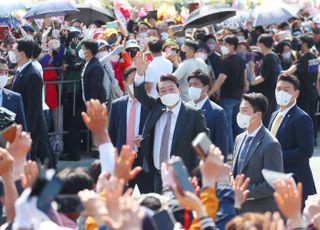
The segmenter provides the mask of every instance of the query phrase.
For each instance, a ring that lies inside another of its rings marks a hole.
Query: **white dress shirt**
[[[85,65],[82,70],[81,75],[81,80],[82,94],[82,98],[84,102],[85,104],[86,102],[85,94],[84,89],[85,91],[84,86],[84,73],[89,62],[86,62]]]
[[[148,66],[147,70],[146,71],[146,77],[145,81],[147,82],[151,82],[152,84],[152,88],[150,94],[152,97],[156,98],[158,95],[158,93],[156,89],[156,85],[160,80],[161,75],[170,74],[173,72],[173,66],[171,62],[165,58],[161,56],[157,56],[159,57],[155,57]]]
[[[3,90],[4,89],[0,88],[0,107],[2,107],[3,103]]]
[[[253,132],[250,134],[249,134],[247,130],[246,132],[246,136],[253,137],[255,137],[259,131],[262,127],[262,125],[263,127],[262,122],[259,127]]]
[[[282,111],[281,110],[280,108],[279,113],[281,113],[283,119],[289,111],[296,105],[296,101],[294,104]]]
[[[43,69],[40,63],[36,60],[37,61],[32,61],[32,64],[35,69],[37,69],[40,74],[43,81],[44,81],[43,78]],[[45,85],[43,85],[42,94],[42,104],[43,110],[49,110],[49,108],[47,104],[45,102]]]
[[[138,100],[136,106],[135,123],[134,135],[136,138],[139,134],[140,121],[141,111],[141,104]],[[133,99],[129,96],[128,102],[127,105],[127,112],[126,116],[127,120],[126,122],[127,126],[126,126],[128,130],[128,124],[129,120],[130,110],[132,105]],[[137,146],[136,145],[134,148],[136,148],[133,150],[137,152],[138,150]]]
[[[99,157],[101,165],[101,171],[103,172],[107,172],[111,174],[113,174],[115,162],[115,156],[114,152],[115,150],[113,145],[111,142],[107,142],[100,145],[99,146]]]
[[[157,122],[155,126],[154,138],[153,151],[154,164],[157,169],[159,170],[161,169],[160,160],[160,150],[162,138],[164,130],[167,120],[167,113],[163,113],[160,118]],[[170,129],[169,138],[168,155],[167,159],[170,159],[170,155],[171,151],[173,137],[178,115],[181,107],[181,99],[178,104],[172,109]],[[168,107],[165,112],[169,111]]]
[[[19,71],[21,73],[24,68],[27,68],[25,67],[31,63],[31,60],[30,60],[24,64],[20,66],[18,66],[17,71]]]
[[[196,102],[196,107],[201,109],[204,105],[208,99],[208,97],[207,95],[204,99],[197,103]]]

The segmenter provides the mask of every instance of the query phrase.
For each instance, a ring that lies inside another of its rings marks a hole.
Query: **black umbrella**
[[[212,5],[207,5],[199,8],[193,11],[188,17],[184,26],[186,28],[197,28],[205,26],[212,24],[221,22],[235,15],[236,15],[236,10],[231,8],[217,8],[216,6]]]
[[[70,21],[75,18],[79,19],[87,25],[95,22],[98,21],[104,22],[104,24],[109,21],[114,20],[114,15],[112,11],[99,7],[89,4],[78,4],[76,6],[79,11],[80,12],[75,12],[66,16],[64,20]]]
[[[44,2],[38,3],[29,9],[24,17],[24,18],[28,18],[33,19],[42,18],[46,16],[52,17],[53,16],[64,16],[79,10],[72,5],[68,3],[61,1],[48,1]]]

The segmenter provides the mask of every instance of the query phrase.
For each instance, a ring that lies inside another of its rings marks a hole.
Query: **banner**
[[[132,8],[130,4],[129,4],[127,0],[114,0],[114,12],[117,19],[123,28],[126,28],[127,21],[129,20]]]

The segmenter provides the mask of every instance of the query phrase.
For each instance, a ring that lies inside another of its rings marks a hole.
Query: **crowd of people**
[[[218,31],[209,26],[198,29],[185,29],[174,20],[158,21],[154,11],[142,19],[133,11],[126,26],[117,21],[84,25],[80,19],[61,22],[45,16],[41,28],[34,29],[33,24],[26,24],[14,30],[8,30],[0,44],[0,105],[15,114],[15,133],[13,138],[0,148],[0,162],[1,190],[0,197],[1,229],[148,229],[226,229],[230,230],[251,229],[320,229],[320,200],[309,163],[317,143],[317,110],[319,83],[319,71],[320,23],[299,16],[277,25],[254,27],[249,19],[245,26],[231,29],[224,26]],[[87,168],[66,168],[55,173],[58,161],[81,161],[82,130],[89,130],[92,137],[91,144],[98,154],[98,159]],[[202,133],[209,141],[199,143],[205,155],[199,154],[191,143]],[[57,140],[48,136],[49,132],[56,133]],[[64,128],[67,132],[62,139]]]

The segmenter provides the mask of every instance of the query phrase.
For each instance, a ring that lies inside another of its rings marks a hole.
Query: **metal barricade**
[[[60,67],[47,67],[43,70],[54,70],[61,71],[61,74],[57,72],[58,76],[61,76],[60,80],[52,81],[44,81],[44,86],[51,85],[56,85],[57,87],[58,102],[57,115],[58,113],[57,119],[58,129],[48,133],[49,137],[51,136],[58,135],[63,135],[68,134],[68,130],[65,130],[63,126],[64,121],[63,118],[64,118],[63,113],[63,106],[62,102],[63,98],[63,88],[68,85],[72,84],[72,116],[74,116],[76,112],[76,100],[77,88],[77,84],[80,84],[80,80],[64,80],[64,77],[62,73],[62,68]],[[86,147],[87,151],[89,151],[90,145],[90,133],[87,129],[85,130],[81,130],[81,133],[86,133],[87,144]],[[46,87],[44,87],[44,95],[46,95]]]

